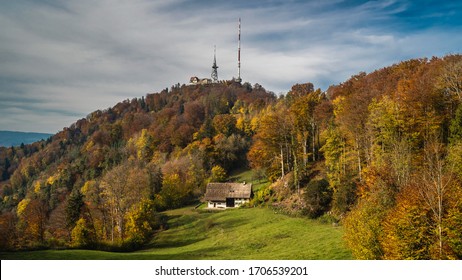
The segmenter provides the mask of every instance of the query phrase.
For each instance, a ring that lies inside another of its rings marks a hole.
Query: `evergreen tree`
[[[456,111],[455,116],[451,121],[450,126],[450,142],[451,144],[455,144],[457,142],[462,140],[462,102],[458,107]]]
[[[304,194],[304,198],[307,205],[307,213],[310,218],[316,218],[320,216],[326,212],[329,208],[332,200],[332,189],[329,188],[329,182],[324,179],[319,180],[312,180],[308,185]]]
[[[77,221],[79,220],[80,216],[81,208],[82,208],[84,204],[83,200],[83,196],[81,193],[78,189],[74,189],[69,196],[65,210],[66,216],[66,224],[67,228],[72,229],[75,227]]]

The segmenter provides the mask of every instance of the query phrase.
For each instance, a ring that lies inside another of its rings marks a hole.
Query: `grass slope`
[[[264,179],[257,179],[256,176],[255,171],[250,169],[245,168],[241,168],[241,169],[234,170],[230,175],[228,179],[228,181],[233,182],[244,182],[251,183],[252,185],[252,190],[255,191],[268,186],[270,185],[270,180],[269,182],[266,178]]]
[[[238,209],[222,211],[198,211],[191,208],[183,208],[167,212],[170,217],[169,229],[161,232],[142,250],[131,253],[121,253],[81,250],[53,250],[9,253],[0,253],[0,259],[230,259],[352,259],[351,253],[345,247],[342,240],[342,228],[324,224],[303,218],[295,218],[275,213],[271,210],[264,208]]]

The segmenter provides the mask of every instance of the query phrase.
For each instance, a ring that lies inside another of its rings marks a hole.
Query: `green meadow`
[[[149,244],[139,251],[128,253],[122,253],[86,250],[52,250],[17,252],[0,252],[0,259],[122,259],[126,260],[133,259],[185,260],[198,259],[240,260],[253,259],[279,259],[290,260],[295,259],[320,260],[352,259],[351,252],[346,248],[342,239],[342,227],[337,227],[304,218],[297,218],[279,214],[268,208],[249,208],[220,211],[196,210],[192,206],[165,212],[169,216],[168,229],[158,232]]]

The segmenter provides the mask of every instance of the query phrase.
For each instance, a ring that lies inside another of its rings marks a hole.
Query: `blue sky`
[[[360,71],[368,72],[411,58],[439,56],[462,52],[462,1],[400,1],[396,0],[366,1],[315,0],[311,1],[243,1],[133,0],[129,1],[109,0],[37,0],[0,0],[0,130],[34,131],[55,133],[95,110],[108,108],[127,98],[139,97],[151,92],[157,92],[176,83],[187,84],[191,76],[210,77],[213,58],[213,46],[217,46],[218,79],[229,79],[237,75],[237,18],[242,17],[242,79],[253,84],[258,83],[276,93],[286,93],[294,83],[310,82],[324,90],[330,85],[342,82]]]

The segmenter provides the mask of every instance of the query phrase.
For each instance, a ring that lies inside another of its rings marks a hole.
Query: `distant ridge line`
[[[14,131],[0,130],[0,146],[7,147],[24,145],[31,144],[38,141],[45,140],[54,135],[49,133],[28,132]]]

